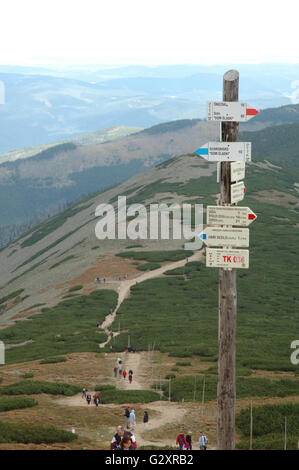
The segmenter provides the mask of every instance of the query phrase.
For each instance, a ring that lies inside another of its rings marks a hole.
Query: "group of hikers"
[[[126,430],[123,426],[118,426],[110,444],[110,450],[136,450],[137,446],[135,435],[127,428]],[[182,431],[177,436],[176,441],[176,445],[178,445],[180,450],[192,450],[192,432],[190,432],[186,435]],[[201,430],[198,442],[200,450],[206,450],[207,448],[208,440],[205,434]],[[130,412],[129,407],[126,407],[125,413],[126,419],[131,419],[129,418],[134,410]],[[143,422],[148,422],[148,414],[145,410]],[[134,421],[135,419],[135,412],[134,414]]]
[[[93,402],[96,406],[97,408],[100,403],[100,397],[98,392],[95,392],[93,396],[93,398],[90,393],[87,393],[87,391],[84,387],[82,390],[82,398],[84,398],[86,400],[88,405],[90,405],[90,404],[93,399]]]
[[[133,378],[133,371],[131,368],[128,372],[124,369],[123,371],[122,366],[122,362],[121,358],[117,358],[117,365],[113,368],[114,376],[116,379],[118,375],[119,378],[123,377],[125,380],[128,375],[129,384],[130,383],[131,385]]]
[[[192,433],[190,430],[186,436],[184,432],[180,432],[177,436],[176,441],[176,445],[180,446],[179,447],[179,450],[184,450],[184,448],[187,450],[192,450]],[[198,441],[200,449],[201,450],[206,450],[207,448],[208,440],[205,434],[201,431],[200,434]]]

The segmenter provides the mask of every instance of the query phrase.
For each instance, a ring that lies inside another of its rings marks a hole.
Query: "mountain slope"
[[[172,159],[131,178],[123,183],[78,204],[43,223],[22,236],[0,252],[0,263],[7,268],[0,272],[0,284],[3,288],[2,297],[20,289],[25,289],[24,294],[29,296],[19,305],[15,306],[1,317],[3,320],[36,303],[55,304],[65,291],[65,282],[81,276],[94,265],[93,274],[88,275],[87,289],[92,288],[99,260],[108,255],[118,252],[133,244],[128,240],[114,240],[98,241],[95,236],[95,209],[99,203],[116,203],[118,195],[126,195],[129,203],[144,203],[162,201],[194,201],[206,204],[214,202],[219,189],[215,175],[215,165],[207,163],[199,158],[187,155]],[[247,191],[246,204],[250,203],[254,211],[258,206],[264,217],[253,228],[266,230],[265,220],[273,223],[276,217],[276,226],[282,226],[296,232],[298,204],[298,192],[299,170],[285,167],[277,167],[265,162],[256,162],[247,166],[246,183]],[[180,240],[165,241],[148,241],[141,242],[143,249],[177,249],[183,247]]]
[[[242,132],[239,136],[239,140],[246,141],[251,141],[254,155],[260,158],[262,157],[267,158],[276,163],[286,165],[293,167],[299,168],[299,122],[298,123],[278,125],[254,132]],[[298,105],[297,110],[299,120],[299,107]]]
[[[184,120],[156,126],[149,130],[97,145],[78,145],[72,142],[54,147],[44,151],[33,157],[18,160],[14,162],[6,162],[0,165],[0,206],[1,220],[0,224],[4,225],[18,223],[45,214],[66,203],[116,184],[162,161],[185,152],[189,153],[208,140],[214,140],[218,135],[218,126],[197,120]]]

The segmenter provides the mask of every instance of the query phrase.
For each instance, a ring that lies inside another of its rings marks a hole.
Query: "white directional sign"
[[[246,191],[245,186],[243,181],[242,181],[232,184],[231,185],[231,204],[236,203],[244,199],[245,193]]]
[[[231,181],[235,181],[234,182],[242,180],[245,176],[245,162],[232,162],[231,165]]]
[[[229,206],[207,206],[207,225],[221,225],[244,226],[249,226],[257,217],[251,209],[247,207]]]
[[[207,102],[207,121],[225,121],[246,122],[258,114],[259,112],[254,108],[247,103],[241,102]]]
[[[200,237],[204,242],[208,246],[223,246],[227,245],[239,247],[249,247],[249,228],[233,228],[211,227],[207,227],[200,235]]]
[[[208,248],[206,250],[206,267],[231,268],[245,268],[245,269],[249,268],[249,250],[222,249]]]
[[[210,142],[203,145],[194,152],[209,161],[224,162],[238,161],[249,162],[251,161],[251,142]]]

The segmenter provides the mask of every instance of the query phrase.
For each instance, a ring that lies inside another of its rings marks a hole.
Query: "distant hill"
[[[91,133],[85,134],[79,137],[64,141],[58,142],[54,142],[50,144],[44,144],[44,145],[28,147],[21,149],[14,150],[0,155],[0,163],[4,163],[6,161],[14,161],[23,158],[27,158],[38,154],[43,151],[61,144],[68,143],[73,143],[77,145],[94,145],[117,139],[118,138],[135,133],[143,129],[142,128],[121,126],[116,126],[118,127],[113,127],[96,131]]]
[[[253,131],[262,129],[266,127],[270,127],[283,124],[291,123],[295,123],[299,122],[299,104],[294,104],[290,105],[287,105],[274,108],[269,108],[261,110],[260,111],[259,115],[258,115],[247,123],[240,124],[240,131]]]
[[[212,140],[218,137],[218,124],[204,122],[199,120],[182,120],[158,125],[141,132],[99,144],[82,145],[82,141],[76,140],[51,147],[38,153],[34,156],[4,163],[0,165],[0,209],[1,217],[0,226],[11,224],[22,223],[36,217],[53,213],[61,206],[98,191],[103,190],[172,157],[185,153],[189,153],[208,140]]]
[[[239,140],[252,142],[253,155],[259,159],[267,158],[271,161],[288,166],[299,168],[299,104],[294,111],[294,116],[298,117],[298,123],[279,125],[268,127],[259,131],[253,132],[243,132],[239,134]],[[285,110],[285,119],[289,114],[289,110]]]

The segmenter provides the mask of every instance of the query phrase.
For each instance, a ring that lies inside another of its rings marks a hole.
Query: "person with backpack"
[[[84,387],[82,390],[82,398],[86,399],[86,390]]]
[[[128,378],[129,380],[130,385],[132,382],[132,375],[130,374]]]
[[[129,375],[133,375],[133,371],[131,370],[129,370]]]
[[[192,433],[193,432],[189,431],[185,438],[186,440],[187,446],[186,444],[186,449],[188,450],[192,450]]]
[[[95,405],[98,406],[99,402],[100,402],[100,398],[98,392],[96,392],[93,396],[93,400]]]
[[[86,399],[89,406],[91,401],[91,396],[89,393],[86,397]]]
[[[132,426],[136,426],[136,420],[135,411],[133,408],[130,413],[130,422]]]
[[[124,414],[126,421],[126,426],[128,430],[130,426],[130,411],[128,406],[125,410]]]
[[[177,436],[176,440],[176,444],[179,445],[179,450],[183,450],[184,446],[188,445],[187,444],[184,433],[182,432],[180,432]]]
[[[124,379],[126,379],[126,378],[127,373],[125,369],[122,374]]]
[[[113,371],[114,369],[114,377],[117,378],[117,374],[118,368],[116,367],[114,367]]]
[[[149,416],[147,411],[144,412],[143,422],[146,423],[149,421]]]
[[[202,432],[200,432],[199,441],[200,450],[206,450],[207,448],[208,440],[204,433]]]

